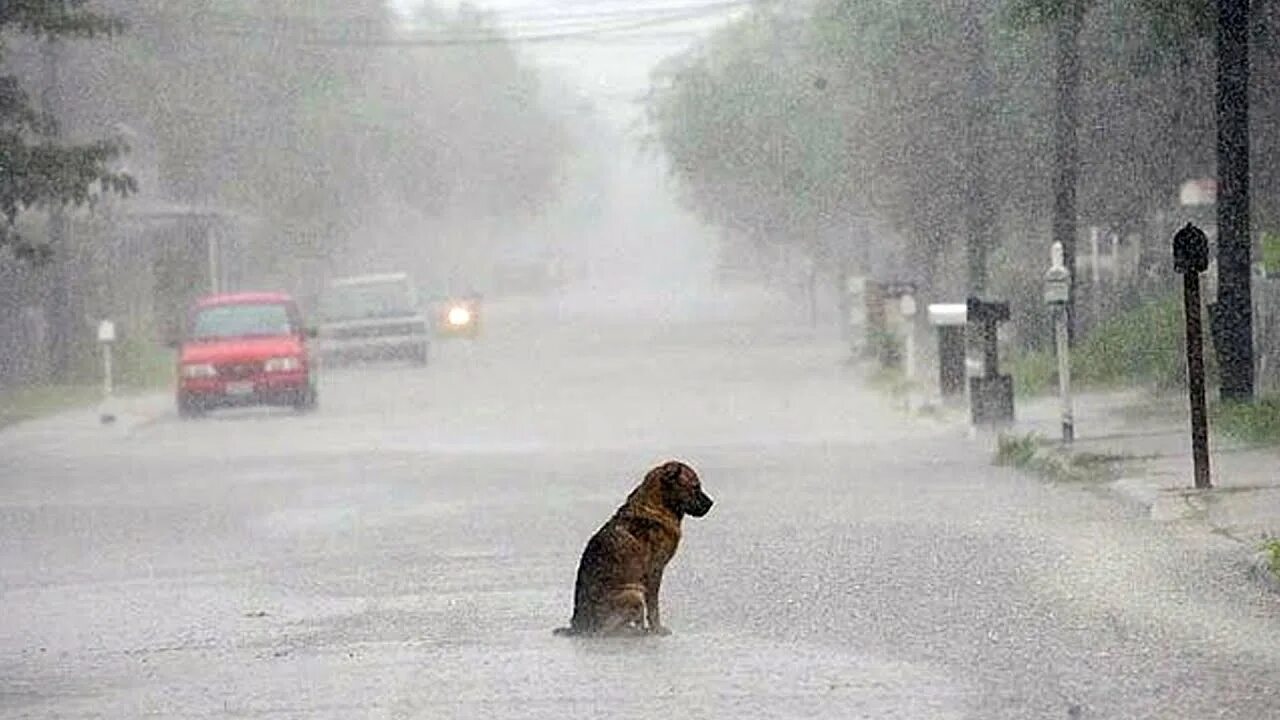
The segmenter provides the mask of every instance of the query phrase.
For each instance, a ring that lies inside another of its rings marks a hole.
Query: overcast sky
[[[522,43],[521,47],[528,56],[565,78],[602,106],[627,102],[648,89],[650,72],[662,59],[686,48],[711,29],[728,21],[748,3],[716,0],[473,0],[471,4],[498,13],[509,35],[516,37],[576,34],[580,37],[550,41]],[[388,0],[399,10],[406,11],[419,4],[418,0]],[[592,30],[621,26],[632,28],[608,33],[592,34]],[[456,5],[448,0],[437,4]]]

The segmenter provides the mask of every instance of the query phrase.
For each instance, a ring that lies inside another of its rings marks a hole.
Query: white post
[[[1061,407],[1062,437],[1064,444],[1072,444],[1074,437],[1074,423],[1070,384],[1070,360],[1068,340],[1068,325],[1067,302],[1070,296],[1070,274],[1065,266],[1063,249],[1060,242],[1055,242],[1051,247],[1051,265],[1045,276],[1045,300],[1054,314],[1055,328],[1055,339]]]
[[[1094,326],[1101,322],[1101,302],[1102,296],[1100,262],[1100,240],[1101,230],[1096,226],[1090,226],[1090,244],[1091,266],[1090,272],[1091,286],[1090,294],[1092,321]]]
[[[113,386],[112,343],[102,343],[104,368],[103,387],[104,400],[110,400],[113,394]]]
[[[1061,407],[1062,437],[1065,444],[1072,444],[1074,437],[1074,427],[1073,412],[1070,383],[1070,361],[1068,341],[1067,313],[1065,307],[1056,308],[1055,333]]]
[[[97,331],[97,338],[102,348],[103,368],[103,410],[100,418],[103,423],[108,423],[113,421],[115,417],[111,414],[109,405],[113,395],[113,346],[116,339],[116,332],[114,323],[109,320],[104,320],[99,323]]]
[[[906,377],[909,382],[914,378],[915,358],[915,339],[912,325],[908,325],[906,332],[905,343],[905,373]]]
[[[1112,259],[1111,283],[1119,284],[1121,277],[1121,263],[1119,254],[1120,250],[1119,243],[1120,241],[1118,233],[1112,232],[1109,237],[1110,241],[1110,255]]]
[[[913,409],[913,387],[915,368],[915,323],[914,318],[917,310],[914,295],[906,294],[901,297],[899,307],[900,313],[904,322],[904,373],[907,387],[906,394],[906,403],[908,412]]]

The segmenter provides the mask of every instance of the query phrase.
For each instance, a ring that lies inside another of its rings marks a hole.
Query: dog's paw
[[[660,626],[654,626],[649,628],[648,632],[652,635],[663,636],[668,636],[671,634],[671,630],[664,626],[658,625]]]

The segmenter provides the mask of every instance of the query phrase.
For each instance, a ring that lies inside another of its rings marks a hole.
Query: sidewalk
[[[173,411],[172,395],[168,393],[148,393],[139,395],[117,396],[110,400],[18,423],[0,430],[0,455],[22,450],[28,451],[38,448],[56,449],[65,448],[68,442],[79,442],[85,439],[108,439],[126,436],[138,428],[162,418]]]
[[[1210,424],[1210,457],[1212,490],[1194,490],[1188,405],[1187,397],[1174,394],[1158,397],[1142,392],[1087,393],[1074,399],[1075,439],[1071,451],[1116,457],[1117,478],[1104,481],[1108,490],[1146,510],[1155,522],[1198,524],[1241,543],[1251,552],[1258,552],[1264,539],[1280,537],[1280,447],[1249,447],[1215,433]],[[1061,439],[1059,402],[1056,397],[1018,399],[1016,425],[1006,432],[1018,434],[1035,433],[1051,443]]]

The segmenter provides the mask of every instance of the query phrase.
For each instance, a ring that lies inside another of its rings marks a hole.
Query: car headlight
[[[450,325],[457,326],[463,326],[469,324],[472,318],[471,312],[466,307],[460,306],[454,306],[448,311],[447,319]]]
[[[185,378],[207,378],[217,376],[216,368],[212,364],[204,363],[194,363],[192,364],[184,364],[181,368],[181,375]]]
[[[268,359],[263,366],[265,372],[286,372],[300,370],[301,364],[299,358],[291,356],[277,357]]]

